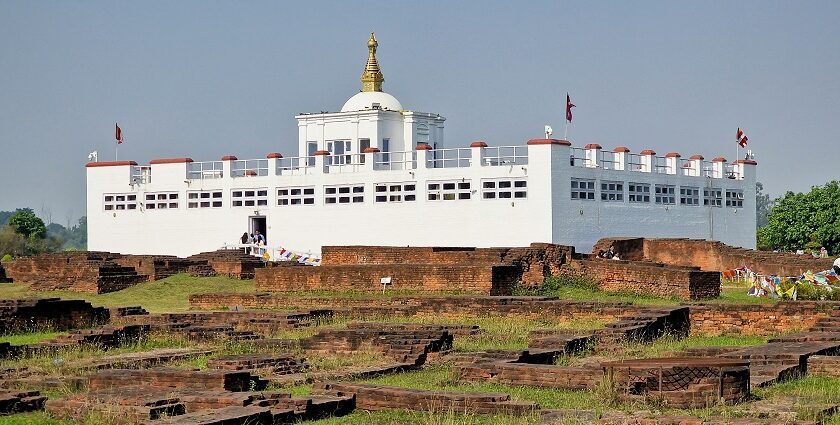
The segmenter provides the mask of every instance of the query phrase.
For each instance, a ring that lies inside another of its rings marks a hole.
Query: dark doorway
[[[249,230],[252,235],[257,231],[265,237],[266,246],[269,242],[267,231],[266,217],[262,216],[258,216],[254,217],[249,217]]]

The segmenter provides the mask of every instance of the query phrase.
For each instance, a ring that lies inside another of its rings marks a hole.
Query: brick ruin
[[[88,302],[81,300],[63,300],[56,298],[46,298],[42,299],[32,299],[0,300],[0,334],[25,330],[35,330],[46,328],[58,331],[89,327],[107,323],[110,318],[110,310],[100,307],[94,307]]]
[[[672,408],[702,408],[719,404],[752,406],[749,389],[806,374],[828,377],[840,358],[840,304],[827,302],[787,303],[765,306],[766,327],[732,327],[728,333],[778,332],[793,323],[769,320],[777,315],[805,318],[817,315],[799,331],[757,346],[688,348],[662,359],[603,360],[598,354],[622,352],[628,343],[649,342],[666,335],[677,337],[715,329],[719,317],[730,316],[750,321],[756,306],[708,304],[662,307],[560,300],[543,297],[499,297],[461,296],[453,297],[404,297],[331,300],[337,304],[345,300],[345,311],[318,309],[294,313],[279,311],[219,311],[151,315],[136,307],[111,311],[112,325],[92,329],[72,331],[62,342],[100,343],[127,329],[123,322],[147,332],[154,328],[170,332],[193,327],[223,335],[223,325],[260,331],[281,327],[291,329],[317,324],[318,318],[345,315],[351,317],[475,315],[561,320],[599,317],[608,323],[590,332],[540,328],[529,332],[527,349],[478,352],[451,352],[453,340],[481,333],[479,326],[408,323],[350,322],[343,328],[322,327],[312,336],[297,341],[273,340],[255,333],[253,354],[223,355],[187,348],[121,354],[78,364],[95,372],[89,376],[49,381],[21,370],[0,376],[3,385],[49,388],[75,386],[81,389],[64,397],[47,400],[34,391],[9,395],[10,403],[22,406],[17,410],[45,408],[54,417],[78,419],[91,410],[118,411],[134,420],[168,424],[277,424],[342,415],[357,410],[405,409],[426,412],[460,412],[515,415],[538,412],[544,417],[569,413],[543,409],[532,401],[513,399],[509,394],[420,390],[347,381],[356,377],[418,369],[431,362],[447,361],[455,365],[458,381],[573,390],[593,390],[605,381],[624,402],[652,403]],[[323,355],[341,356],[356,353],[379,353],[384,361],[376,366],[327,374],[311,372],[307,357]],[[167,367],[165,363],[199,353],[210,356],[204,371]],[[311,395],[296,398],[285,391],[265,391],[268,382],[283,386],[315,380]],[[568,365],[555,362],[562,355],[579,359]],[[69,314],[56,321],[70,324],[81,316]],[[605,412],[610,419],[619,413]]]
[[[139,255],[126,255],[104,252],[85,251],[53,253],[18,258],[3,265],[6,275],[13,281],[28,284],[34,290],[42,291],[59,290],[94,293],[107,293],[121,290],[142,282],[162,279],[178,273],[187,273],[197,276],[214,276],[219,275],[242,279],[253,279],[255,269],[264,267],[264,263],[258,258],[245,254],[244,250],[221,250],[195,255],[185,259],[169,256]]]
[[[383,291],[382,278],[390,278],[390,288],[424,291],[454,290],[489,295],[510,295],[517,284],[529,287],[539,286],[549,276],[563,274],[588,277],[594,280],[602,290],[643,293],[694,299],[713,298],[719,296],[719,275],[694,268],[633,261],[606,262],[576,254],[573,247],[540,243],[534,243],[528,247],[514,248],[399,247],[361,246],[323,247],[321,267],[265,268],[256,273],[257,289],[268,291],[337,290]]]
[[[593,254],[601,250],[607,251],[611,245],[622,259],[634,261],[647,261],[677,266],[698,267],[702,270],[719,272],[746,267],[757,273],[782,276],[798,276],[807,271],[821,271],[831,268],[833,259],[817,258],[807,255],[797,255],[789,253],[777,253],[732,247],[717,241],[711,241],[699,239],[645,238],[606,238],[598,241],[593,248]]]

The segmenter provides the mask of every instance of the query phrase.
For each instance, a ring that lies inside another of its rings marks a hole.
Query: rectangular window
[[[666,185],[656,184],[654,188],[655,196],[655,204],[671,205],[675,204],[675,185]]]
[[[726,190],[726,207],[742,208],[743,206],[744,195],[742,190],[728,189],[730,190]]]
[[[427,199],[431,201],[436,201],[467,200],[471,199],[471,182],[467,180],[462,181],[458,180],[454,181],[447,181],[429,182],[427,185]]]
[[[374,195],[376,203],[401,202],[412,202],[416,200],[416,183],[412,182],[407,183],[376,183],[374,186]]]
[[[680,186],[680,205],[699,206],[699,187],[692,187]]]
[[[722,207],[722,189],[704,188],[704,206]]]
[[[187,200],[189,209],[202,208],[222,208],[222,191],[218,190],[216,191],[210,190],[212,191],[189,191]]]
[[[624,182],[605,181],[601,181],[601,200],[611,202],[623,202],[624,198]]]
[[[179,208],[179,194],[176,192],[149,192],[145,194],[144,205],[146,210],[152,210],[175,209]]]
[[[277,206],[302,205],[314,205],[315,194],[315,190],[314,186],[310,186],[306,187],[285,187],[277,188]]]
[[[491,179],[482,180],[482,199],[527,199],[527,181],[523,178],[516,179]]]
[[[386,138],[382,140],[381,150],[382,154],[382,162],[390,162],[390,142],[388,138]]]
[[[576,200],[595,200],[595,180],[581,179],[572,178],[571,181],[571,199]]]
[[[258,188],[256,189],[233,189],[231,192],[231,205],[234,207],[253,207],[268,206],[268,188]]]
[[[632,183],[632,182],[628,184],[628,201],[632,203],[650,203],[650,184],[644,183]]]
[[[325,187],[324,204],[339,204],[362,203],[364,202],[364,184],[357,184],[355,185],[347,185],[329,186]]]
[[[103,198],[103,207],[104,211],[114,211],[133,210],[137,210],[138,205],[137,200],[137,194],[105,194]]]

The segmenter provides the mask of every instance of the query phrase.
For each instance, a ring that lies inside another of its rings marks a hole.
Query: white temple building
[[[490,146],[480,141],[449,149],[444,144],[444,118],[440,114],[412,111],[381,89],[384,79],[376,58],[377,41],[372,34],[368,42],[368,59],[361,78],[362,91],[349,98],[339,111],[298,115],[298,157],[269,152],[265,158],[242,160],[230,155],[215,161],[196,162],[189,158],[154,159],[144,166],[132,161],[87,163],[88,249],[129,254],[165,254],[186,256],[238,243],[241,234],[258,230],[266,236],[270,255],[277,256],[280,248],[316,256],[324,245],[448,246],[521,246],[536,242],[553,242],[588,251],[599,238],[623,236],[707,238],[750,249],[756,246],[755,161],[740,159],[730,163],[720,156],[708,161],[696,153],[686,158],[675,152],[659,155],[649,148],[634,154],[624,146],[606,150],[596,143],[574,148],[569,141],[546,138],[534,139],[505,146]]]

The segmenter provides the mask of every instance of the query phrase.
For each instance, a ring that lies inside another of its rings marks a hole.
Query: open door
[[[249,217],[249,230],[251,234],[256,234],[257,230],[265,239],[266,246],[269,242],[267,232],[267,222],[265,216],[255,216],[253,217]]]

